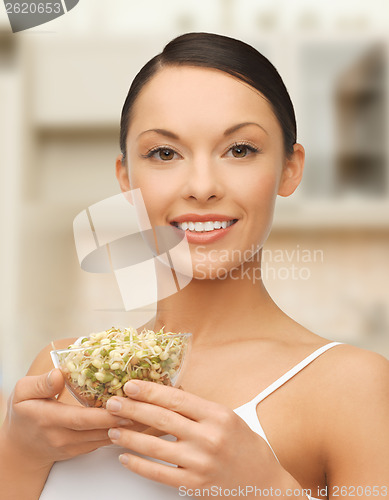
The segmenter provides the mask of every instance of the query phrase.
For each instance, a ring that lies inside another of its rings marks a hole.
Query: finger
[[[142,431],[143,434],[152,435],[158,437],[165,435],[165,433],[164,432],[159,430],[152,427],[146,427],[146,429]],[[132,430],[136,431],[138,430],[136,424],[129,430]],[[143,427],[145,427],[144,425]]]
[[[200,424],[184,417],[175,412],[162,407],[140,401],[135,401],[128,398],[115,396],[110,399],[107,404],[107,410],[110,411],[115,415],[130,419],[148,426],[151,426],[162,431],[166,434],[171,434],[181,439],[191,440],[198,439],[200,432]]]
[[[157,462],[128,453],[120,455],[119,459],[123,466],[136,473],[146,478],[171,486],[177,488],[187,482],[188,472],[184,469],[173,466],[161,464]]]
[[[23,401],[33,399],[40,399],[51,398],[58,394],[64,388],[64,379],[59,369],[53,369],[52,371],[41,375],[24,377],[18,381],[15,387],[13,398],[13,403],[17,404]]]
[[[66,459],[77,456],[81,454],[84,454],[92,452],[103,446],[108,446],[112,444],[108,438],[104,440],[87,442],[69,446],[64,454],[63,459]]]
[[[109,430],[105,429],[103,430],[94,430],[80,431],[68,430],[69,434],[69,440],[75,443],[90,442],[97,442],[110,440],[109,436],[108,434]],[[111,442],[108,443],[111,444]]]
[[[207,418],[220,406],[216,403],[204,399],[180,389],[159,384],[138,380],[132,380],[124,385],[124,391],[129,398],[150,403],[156,405],[172,410],[182,415],[198,422]]]
[[[128,428],[137,432],[155,435],[159,436],[167,434],[157,429],[151,427],[138,422],[133,421],[129,419],[121,419],[122,422],[132,422],[128,424],[124,423],[121,423],[116,425],[124,428]],[[118,418],[120,418],[119,415]]]
[[[41,414],[42,423],[47,427],[53,426],[78,431],[102,429],[108,430],[110,427],[132,425],[132,421],[117,415],[113,415],[105,409],[99,408],[89,408],[70,405],[59,402],[55,400],[30,400],[19,403],[18,408],[19,412],[31,417],[32,414]]]
[[[48,438],[48,442],[55,448],[62,448],[75,445],[82,445],[86,443],[97,443],[103,441],[107,441],[111,444],[107,430],[76,431],[59,427],[53,427],[46,432],[46,437]]]
[[[152,435],[157,436],[165,435],[166,433],[164,432],[144,424],[137,422],[133,421],[133,423],[129,425],[124,425],[120,424],[120,427],[129,428],[130,430],[134,430],[134,431]]]
[[[175,465],[179,465],[183,467],[187,467],[191,464],[187,453],[182,453],[182,442],[176,442],[168,441],[159,437],[149,435],[136,432],[132,430],[113,428],[109,430],[108,434],[112,442],[115,444],[152,458],[165,461]]]
[[[104,409],[75,407],[67,405],[63,405],[65,406],[63,414],[61,418],[64,427],[74,430],[79,431],[102,429],[106,430],[114,425],[132,425],[132,420],[113,415]],[[110,424],[114,421],[114,424]]]

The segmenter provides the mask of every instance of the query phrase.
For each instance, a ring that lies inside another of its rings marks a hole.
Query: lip
[[[170,220],[171,225],[174,221],[179,223],[184,222],[193,222],[220,221],[224,221],[235,220],[236,217],[226,215],[216,214],[199,214],[190,213],[181,215]]]
[[[171,225],[176,232],[177,230],[182,238],[183,231],[189,244],[203,244],[212,243],[222,238],[228,234],[237,223],[239,219],[223,215],[213,214],[197,215],[199,214],[185,214],[187,215],[180,216],[171,221]],[[195,222],[218,221],[228,221],[233,220],[237,221],[226,228],[221,228],[216,230],[200,232],[184,231],[173,224],[173,222]]]

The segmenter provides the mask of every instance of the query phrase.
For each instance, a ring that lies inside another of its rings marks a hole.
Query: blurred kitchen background
[[[88,206],[119,192],[114,173],[114,160],[119,151],[118,137],[121,108],[131,81],[141,66],[175,36],[188,31],[210,31],[240,38],[262,51],[277,66],[290,92],[296,110],[299,141],[306,147],[307,157],[303,182],[291,198],[279,198],[273,231],[265,247],[264,277],[269,291],[280,307],[301,324],[322,336],[367,348],[389,357],[389,156],[388,125],[389,4],[386,0],[321,2],[309,0],[206,0],[128,1],[82,0],[70,13],[45,25],[13,35],[2,2],[0,6],[0,306],[0,387],[6,397],[42,347],[62,337],[77,336],[115,325],[141,324],[142,312],[124,312],[113,276],[88,274],[80,269],[74,246],[72,226],[74,217]]]

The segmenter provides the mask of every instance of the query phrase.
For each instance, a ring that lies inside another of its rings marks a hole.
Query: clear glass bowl
[[[188,333],[182,333],[176,334],[171,333],[167,334],[158,334],[149,346],[146,339],[143,343],[126,341],[111,345],[102,344],[89,347],[76,347],[72,346],[67,349],[54,350],[50,353],[54,366],[60,369],[65,379],[66,387],[75,398],[82,404],[89,407],[105,407],[109,398],[115,395],[124,396],[123,387],[126,382],[132,379],[140,379],[170,386],[177,386],[181,378],[185,360],[190,350],[192,334]]]

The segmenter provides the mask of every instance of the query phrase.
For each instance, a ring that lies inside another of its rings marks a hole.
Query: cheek
[[[273,171],[267,175],[255,176],[252,177],[249,187],[246,187],[245,194],[245,205],[247,216],[247,231],[245,235],[245,245],[252,245],[262,247],[265,243],[268,237],[272,227],[275,204],[277,197],[279,178],[276,171]]]
[[[146,172],[142,172],[134,168],[130,173],[130,181],[132,189],[140,189],[141,194],[152,225],[155,223],[158,217],[164,210],[165,206],[170,203],[167,190],[164,189],[165,183],[162,183],[158,177]]]
[[[274,173],[273,175],[265,176],[253,182],[250,187],[251,195],[251,200],[260,211],[262,213],[272,213],[274,209],[274,206],[277,195],[278,189],[278,178]]]
[[[240,194],[243,206],[246,206],[249,216],[253,216],[255,218],[261,218],[272,213],[274,208],[274,204],[277,196],[279,180],[279,175],[277,170],[273,168],[260,171],[261,172],[255,171],[241,179],[241,183],[236,185],[236,189]]]

